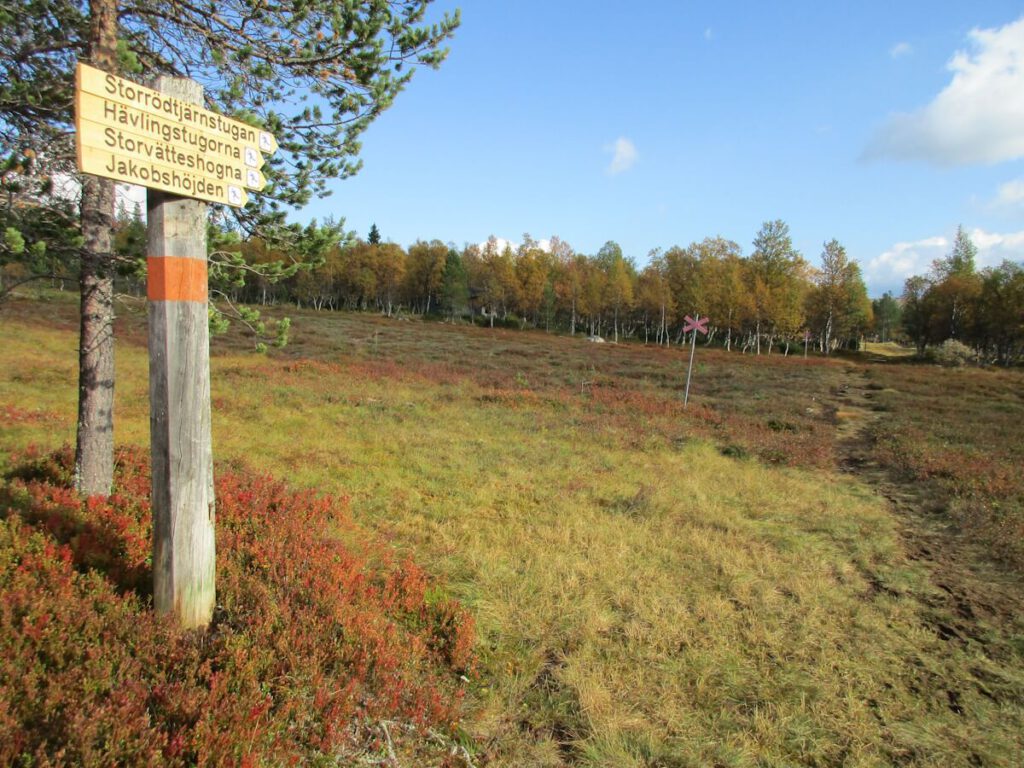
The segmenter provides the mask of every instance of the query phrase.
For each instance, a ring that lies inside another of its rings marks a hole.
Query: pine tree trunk
[[[80,278],[81,301],[80,308],[79,389],[75,469],[75,488],[81,495],[110,494],[113,476],[114,338],[112,231],[114,220],[114,181],[87,175],[83,179],[81,221],[84,242]],[[117,73],[116,42],[117,0],[90,0],[91,28],[91,63],[101,70]]]
[[[82,225],[85,241],[81,264],[80,344],[79,351],[79,390],[75,474],[75,488],[81,495],[110,494],[113,472],[114,341],[113,320],[113,268],[111,256],[111,233],[114,205],[114,183],[108,180],[87,176],[83,184]]]

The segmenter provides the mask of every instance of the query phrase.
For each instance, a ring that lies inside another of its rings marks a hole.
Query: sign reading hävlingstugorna
[[[263,154],[271,154],[279,148],[273,135],[257,128],[83,64],[79,63],[76,70],[76,143],[79,169],[83,172],[198,199],[240,207],[249,201],[245,189],[258,191],[266,184],[260,169],[264,163]]]

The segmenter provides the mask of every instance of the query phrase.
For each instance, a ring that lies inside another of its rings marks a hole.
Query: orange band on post
[[[150,301],[183,301],[206,302],[208,297],[207,263],[205,259],[174,257],[151,257],[147,258],[148,277],[147,284],[147,294]]]

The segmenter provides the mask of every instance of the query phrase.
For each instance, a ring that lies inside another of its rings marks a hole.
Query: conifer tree
[[[206,107],[265,128],[276,136],[281,149],[263,167],[268,186],[237,214],[235,225],[244,231],[259,231],[269,243],[286,244],[303,236],[300,228],[284,226],[285,211],[326,193],[326,182],[358,172],[359,135],[391,104],[419,66],[437,68],[448,54],[443,45],[460,23],[458,10],[434,23],[424,22],[431,0],[384,0],[362,3],[309,0],[293,3],[240,0],[200,3],[189,0],[0,0],[0,59],[0,150],[4,159],[33,157],[36,204],[52,201],[52,178],[73,172],[72,98],[74,65],[79,59],[105,71],[143,81],[157,74],[189,76],[204,85]],[[85,494],[109,492],[113,465],[113,259],[114,183],[85,174],[81,178],[80,232],[69,239],[78,256],[82,297],[76,485]],[[4,237],[9,254],[31,252],[35,244]]]

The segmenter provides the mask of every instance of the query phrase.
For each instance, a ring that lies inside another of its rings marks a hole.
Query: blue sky
[[[538,239],[558,235],[580,252],[592,253],[611,239],[643,265],[650,250],[719,235],[738,241],[746,253],[762,221],[779,218],[789,223],[796,247],[816,264],[824,241],[836,237],[862,265],[872,295],[901,288],[905,275],[919,273],[947,250],[959,223],[975,237],[983,264],[1024,257],[1024,10],[1011,2],[711,3],[658,2],[437,0],[435,12],[461,7],[464,20],[440,71],[418,71],[407,91],[363,134],[363,171],[333,185],[334,195],[309,205],[294,218],[340,216],[363,237],[375,221],[384,238],[407,246],[418,238],[479,243],[492,234],[516,243],[526,231]]]

